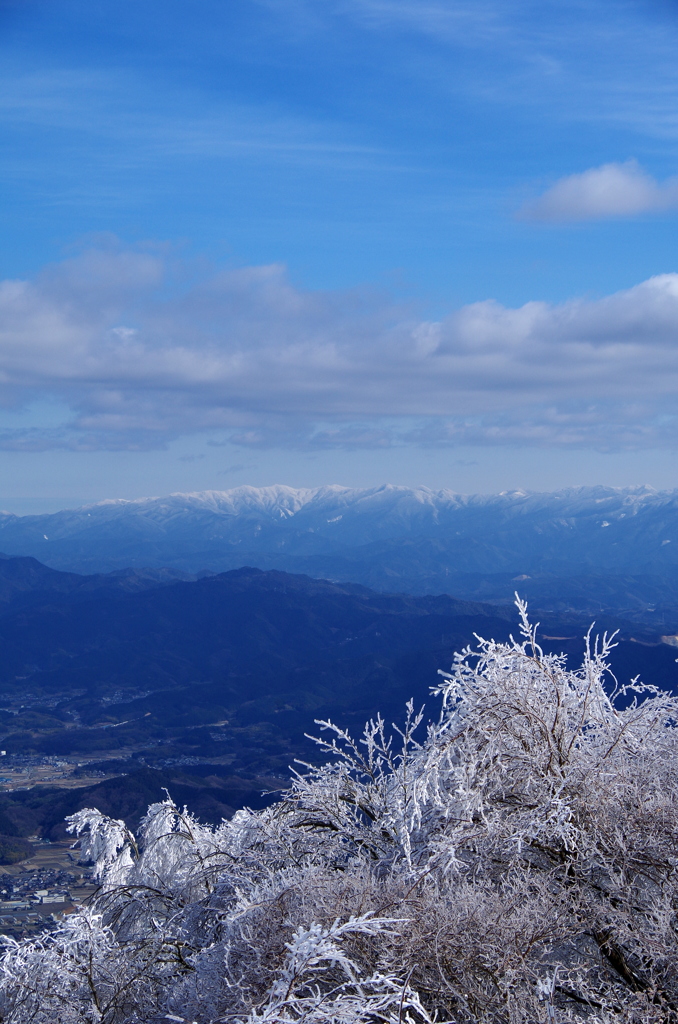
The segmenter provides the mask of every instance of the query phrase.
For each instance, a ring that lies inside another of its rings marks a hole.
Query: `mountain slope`
[[[67,602],[87,601],[94,595],[121,595],[138,592],[182,580],[194,580],[198,576],[173,569],[124,569],[105,574],[84,575],[51,569],[32,557],[0,555],[0,614],[22,607],[40,604],[56,599]]]
[[[360,731],[365,720],[381,711],[389,721],[400,720],[405,701],[426,702],[439,670],[449,668],[455,652],[474,642],[476,633],[504,641],[516,627],[514,610],[432,596],[384,595],[353,584],[339,584],[278,572],[244,568],[190,582],[177,582],[131,593],[100,591],[76,602],[56,593],[41,603],[7,610],[0,617],[0,696],[0,746],[11,755],[27,753],[125,759],[136,753],[153,765],[180,764],[187,758],[228,763],[233,774],[284,772],[293,759],[310,751],[303,734],[314,730],[313,719],[330,717]],[[676,650],[647,634],[639,644],[627,630],[613,654],[614,669],[623,681],[641,672],[646,681],[678,689]],[[539,628],[543,646],[580,658],[587,621],[549,618]],[[602,629],[621,624],[604,618],[598,625]]]
[[[439,668],[449,667],[454,650],[470,642],[482,622],[486,632],[506,637],[511,626],[512,611],[441,598],[379,595],[357,585],[340,585],[272,571],[241,569],[191,582],[180,582],[132,593],[95,592],[85,601],[64,600],[59,593],[38,604],[7,611],[0,618],[0,690],[7,710],[0,709],[1,745],[8,753],[71,754],[123,757],[143,750],[153,763],[192,758],[229,759],[241,771],[283,770],[307,745],[303,737],[317,717],[338,716],[359,726],[381,708],[389,717],[399,716],[407,698],[425,700]]]

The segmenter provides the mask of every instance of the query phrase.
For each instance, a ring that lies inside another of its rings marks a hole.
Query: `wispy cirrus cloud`
[[[0,448],[29,451],[63,447],[77,450],[157,448],[182,435],[199,432],[247,447],[380,449],[394,445],[447,446],[459,444],[612,448],[674,447],[678,442],[678,274],[665,274],[604,298],[553,304],[534,301],[513,309],[489,300],[458,308],[436,323],[380,293],[365,291],[309,291],[293,286],[279,265],[196,272],[159,251],[112,248],[89,251],[50,268],[32,280],[0,283],[0,401],[10,410],[43,398],[67,404],[73,415],[59,425],[6,428],[0,433]]]
[[[614,217],[625,217],[678,209],[678,175],[660,183],[640,167],[634,159],[621,163],[610,163],[561,178],[540,196],[524,205],[518,215],[524,219],[546,222],[584,221]]]

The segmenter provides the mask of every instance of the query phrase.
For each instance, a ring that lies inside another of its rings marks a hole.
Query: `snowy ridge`
[[[606,502],[628,505],[658,503],[676,499],[678,491],[658,491],[645,485],[623,488],[602,486],[570,488],[552,492],[539,492],[518,490],[487,494],[466,495],[449,489],[434,490],[424,486],[413,488],[401,485],[387,484],[372,488],[353,488],[337,485],[298,489],[285,485],[258,487],[244,485],[224,491],[212,490],[189,492],[173,492],[163,497],[143,497],[135,499],[108,499],[70,511],[80,511],[110,507],[122,508],[155,506],[204,508],[234,514],[248,510],[269,511],[284,507],[295,512],[306,506],[347,505],[366,503],[372,506],[408,503],[432,507],[497,506],[549,507],[559,503],[583,505]]]
[[[281,511],[294,514],[302,510],[323,512],[352,509],[364,513],[404,512],[427,509],[437,511],[468,508],[500,508],[518,513],[532,512],[543,509],[571,514],[604,505],[609,510],[629,511],[640,506],[661,506],[678,500],[678,491],[658,491],[646,486],[621,488],[600,486],[571,488],[553,492],[506,491],[495,494],[465,495],[449,489],[434,490],[423,486],[412,488],[400,485],[387,484],[378,487],[361,489],[335,485],[299,489],[284,485],[257,487],[245,485],[223,491],[174,492],[162,497],[155,496],[132,499],[110,499],[48,515],[20,517],[26,519],[44,519],[71,514],[88,513],[92,515],[149,514],[164,515],[204,511],[228,516],[255,513],[275,515]],[[20,518],[1,511],[1,518]]]
[[[391,578],[408,590],[413,579],[437,578],[436,589],[450,573],[508,573],[604,571],[664,573],[678,565],[678,492],[658,492],[648,487],[580,487],[549,493],[514,491],[491,495],[464,495],[448,490],[387,485],[363,490],[336,485],[301,489],[277,485],[259,488],[250,486],[134,499],[114,499],[56,513],[20,517],[0,512],[0,551],[10,555],[31,555],[54,568],[91,572],[142,566],[221,571],[247,564],[362,582],[387,590]],[[337,556],[352,564],[336,564]]]

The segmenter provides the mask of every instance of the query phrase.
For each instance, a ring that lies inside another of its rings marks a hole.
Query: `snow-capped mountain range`
[[[21,516],[0,512],[0,550],[10,555],[32,555],[51,567],[82,572],[109,571],[130,566],[167,566],[186,571],[222,571],[246,564],[348,578],[373,584],[376,570],[400,588],[428,576],[440,579],[451,574],[544,573],[570,576],[581,572],[672,574],[678,566],[678,492],[657,492],[648,488],[579,488],[550,493],[507,492],[488,496],[463,496],[453,492],[388,485],[367,490],[335,486],[305,489],[278,486],[259,488],[245,486],[226,491],[206,491],[132,500],[115,499],[52,514]]]

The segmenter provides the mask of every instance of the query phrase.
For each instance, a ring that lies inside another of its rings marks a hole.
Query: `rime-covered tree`
[[[521,603],[522,639],[505,644],[483,641],[459,654],[435,690],[443,702],[439,720],[425,728],[411,705],[403,729],[391,735],[381,720],[370,722],[358,743],[331,722],[318,723],[327,738],[317,741],[328,759],[322,767],[301,766],[283,800],[260,812],[242,811],[213,830],[167,801],[150,807],[137,835],[94,810],[81,811],[69,820],[102,886],[93,902],[38,939],[8,942],[1,965],[0,1020],[14,1024],[139,1024],[154,1021],[344,1024],[444,1021],[512,1024],[519,1021],[664,1022],[678,1021],[678,699],[637,681],[618,686],[606,666],[612,640],[588,640],[582,667],[570,672],[563,657],[543,653]]]

